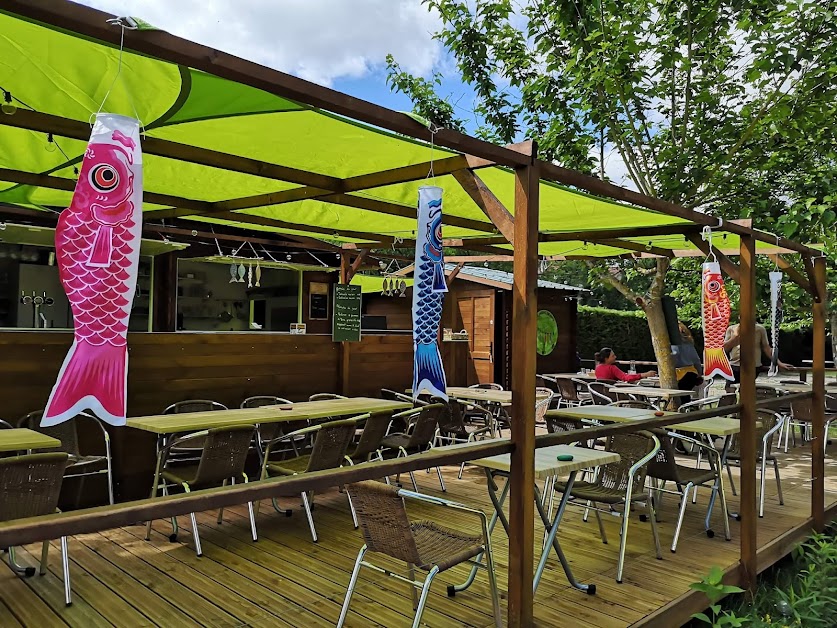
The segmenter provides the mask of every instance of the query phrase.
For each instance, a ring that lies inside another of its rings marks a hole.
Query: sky
[[[430,11],[418,0],[76,0],[82,3],[113,14],[134,16],[176,35],[309,80],[398,111],[411,111],[412,103],[402,94],[393,93],[386,84],[386,56],[391,53],[404,71],[427,78],[438,71],[444,79],[439,93],[454,103],[456,116],[466,121],[466,128],[472,133],[477,125],[473,115],[473,92],[458,80],[453,60],[433,36],[442,26],[436,11]],[[623,161],[616,151],[609,151],[606,161],[606,173],[613,182],[631,187]]]

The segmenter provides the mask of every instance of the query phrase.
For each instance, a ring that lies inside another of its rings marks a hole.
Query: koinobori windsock
[[[778,345],[779,337],[779,326],[781,325],[783,317],[783,308],[782,291],[781,286],[783,277],[783,273],[777,270],[769,273],[771,301],[771,322],[772,350],[771,363],[768,374],[770,377],[778,374],[779,349]]]
[[[74,325],[74,341],[64,361],[46,407],[41,426],[51,426],[70,419],[86,409],[99,418],[114,425],[125,425],[126,416],[127,378],[128,361],[127,338],[129,316],[136,287],[142,223],[142,161],[138,120],[113,114],[98,114],[96,119],[70,206],[60,214],[56,231],[56,251],[60,280],[70,302]]]
[[[412,309],[413,313],[414,369],[412,389],[414,400],[422,391],[447,400],[446,379],[438,344],[438,337],[444,297],[447,288],[445,279],[442,240],[442,189],[434,186],[423,186],[419,188],[418,217],[416,236],[414,283]]]
[[[709,378],[719,376],[732,381],[734,377],[729,360],[724,350],[724,339],[729,323],[731,309],[729,300],[721,274],[719,263],[715,262],[705,262],[702,268],[702,313],[704,337],[704,377]]]

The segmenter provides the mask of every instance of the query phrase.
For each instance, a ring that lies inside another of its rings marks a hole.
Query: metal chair
[[[431,403],[431,404],[396,414],[393,418],[404,418],[408,423],[407,432],[390,434],[382,442],[382,450],[385,454],[387,450],[397,451],[396,458],[429,450],[433,446],[439,421],[449,411],[446,403]],[[442,491],[447,491],[439,467],[436,468]],[[414,489],[418,490],[414,474],[411,470],[409,473]],[[397,483],[400,478],[400,474],[396,478]]]
[[[265,443],[282,434],[304,428],[308,426],[308,420],[285,422],[273,422],[256,425],[255,444],[260,466],[264,459]],[[291,401],[275,396],[260,395],[246,398],[240,405],[240,409],[255,408],[273,405],[292,405]],[[292,451],[298,454],[298,443],[291,442]]]
[[[496,390],[500,391],[504,390],[503,386],[497,383],[480,383],[474,384],[469,386],[469,388],[479,389],[483,389]]]
[[[761,442],[761,447],[757,452],[757,459],[760,463],[760,484],[759,517],[763,517],[764,511],[764,491],[766,479],[765,471],[768,460],[773,464],[780,506],[784,504],[778,461],[772,451],[774,435],[782,429],[785,418],[777,412],[765,409],[756,409],[756,442]],[[725,461],[733,495],[737,495],[730,465],[732,461],[740,464],[741,455],[739,435],[734,435]]]
[[[690,492],[698,487],[706,487],[719,494],[726,541],[731,539],[729,525],[728,513],[722,479],[722,464],[720,454],[715,448],[692,438],[673,432],[662,430],[652,430],[660,442],[660,447],[654,459],[648,463],[647,477],[660,483],[656,489],[657,497],[656,505],[659,510],[663,491],[680,495],[679,514],[671,546],[671,552],[675,553],[682,526]],[[693,448],[705,452],[710,464],[709,470],[684,466],[677,463],[674,444],[675,440],[688,441]],[[673,482],[678,490],[674,491],[665,489],[665,483]],[[714,537],[714,531],[707,529],[707,536]]]
[[[106,474],[107,478],[109,504],[114,504],[114,494],[112,464],[111,444],[109,434],[101,421],[94,417],[85,413],[81,413],[72,419],[51,427],[41,427],[40,423],[43,415],[43,410],[28,413],[18,421],[18,427],[26,427],[60,440],[62,445],[59,450],[68,454],[69,462],[65,470],[65,478],[72,478]],[[105,451],[104,455],[91,455],[81,454],[78,435],[78,419],[83,419],[95,425],[101,433]],[[79,495],[83,486],[79,484]],[[51,449],[51,453],[57,450]]]
[[[555,378],[555,384],[558,390],[559,397],[558,406],[571,407],[583,405],[586,401],[582,399],[579,395],[576,381],[568,378]]]
[[[555,396],[554,392],[550,389],[545,387],[536,387],[535,421],[534,423],[536,427],[546,427],[545,414],[550,407]]]
[[[795,424],[803,427],[804,432],[810,434],[810,430],[813,423],[813,401],[811,398],[791,402],[791,406],[790,418],[786,417],[786,424],[790,423],[791,417]],[[831,422],[837,419],[837,404],[833,404],[835,400],[831,395],[825,394],[825,433],[827,439]],[[834,405],[829,408],[829,401]],[[787,446],[787,436],[785,439],[785,446]]]
[[[377,482],[366,481],[348,485],[347,490],[354,498],[365,543],[359,551],[349,583],[337,626],[343,627],[361,568],[365,567],[395,578],[410,585],[415,616],[412,626],[416,628],[421,625],[421,619],[432,583],[437,574],[462,563],[477,565],[487,570],[491,595],[495,626],[502,626],[502,621],[491,544],[486,515],[481,511],[454,502],[399,489]],[[481,525],[481,535],[471,535],[447,528],[430,521],[409,521],[404,502],[405,499],[424,502],[479,516]],[[390,568],[379,567],[365,559],[367,552],[375,552],[406,563],[410,573],[407,578],[394,573]],[[428,572],[423,582],[416,580],[415,568]],[[421,589],[420,598],[416,597],[416,589]],[[479,559],[484,555],[486,560],[484,565]]]
[[[438,413],[437,428],[433,444],[435,446],[474,442],[481,436],[493,437],[494,428],[491,424],[469,430],[463,416],[463,406],[472,408],[479,407],[472,403],[464,403],[455,399],[445,401],[439,398],[434,398],[434,403],[442,403],[447,405],[447,411]],[[466,462],[460,464],[458,478],[461,479]],[[490,413],[485,409],[486,416],[490,417]]]
[[[309,401],[313,402],[314,401],[330,400],[335,399],[347,399],[348,397],[339,394],[333,393],[317,393],[313,394],[309,397]]]
[[[254,424],[211,429],[179,437],[160,450],[150,497],[155,498],[161,489],[164,496],[168,494],[170,486],[181,486],[187,494],[193,489],[224,486],[229,482],[233,483],[240,478],[247,484],[248,478],[244,470],[249,449],[255,429]],[[167,466],[169,450],[180,444],[190,441],[202,440],[203,444],[198,464],[186,465],[180,461],[174,466]],[[198,556],[203,555],[195,513],[190,513],[196,552]],[[253,542],[258,539],[252,501],[248,503]],[[171,522],[173,531],[169,538],[173,542],[177,541],[178,525],[176,517],[172,517]],[[146,540],[150,539],[152,521],[148,520],[146,530]],[[218,512],[218,523],[222,523],[223,507]]]
[[[43,453],[0,458],[0,521],[8,521],[50,514],[56,512],[65,469],[69,462],[69,455],[65,452]],[[61,537],[62,563],[64,584],[65,604],[69,606],[72,602],[67,541],[66,537]],[[8,547],[9,564],[13,571],[20,575],[31,577],[35,572],[35,567],[23,567],[17,564],[14,547]],[[49,545],[49,541],[43,541],[40,565],[40,575],[46,574]]]
[[[354,422],[364,421],[364,425],[359,439],[353,450],[346,455],[346,459],[352,464],[369,461],[376,459],[383,459],[380,448],[392,422],[392,412],[384,411],[353,417]]]
[[[644,502],[651,525],[657,558],[662,559],[651,487],[645,493],[645,480],[648,463],[654,459],[660,447],[659,439],[652,433],[647,431],[642,431],[634,433],[615,434],[608,438],[606,450],[619,454],[621,461],[601,466],[595,479],[591,482],[577,481],[570,490],[570,495],[581,501],[589,502],[596,514],[602,540],[606,545],[607,539],[600,513],[619,514],[622,518],[620,545],[617,567],[616,581],[621,583],[623,572],[631,505]],[[564,492],[566,485],[562,483],[555,483],[555,490]],[[598,503],[609,505],[609,510],[600,510]],[[624,510],[620,514],[614,507],[622,505]]]
[[[354,436],[357,423],[355,419],[346,419],[316,425],[280,436],[269,443],[261,470],[260,478],[265,479],[272,476],[292,476],[320,470],[340,468],[345,461],[348,448]],[[308,434],[313,434],[314,442],[311,452],[284,460],[272,462],[269,457],[274,445]],[[318,538],[313,519],[310,502],[313,495],[303,491],[302,498],[313,540],[317,542]],[[357,527],[357,517],[350,497],[349,502],[355,527]],[[281,511],[273,498],[272,503],[277,512],[283,512],[289,517],[293,512],[289,510]]]
[[[163,412],[163,414],[173,414],[225,410],[229,409],[225,405],[215,401],[199,399],[191,399],[177,402],[168,406]]]
[[[425,405],[425,402],[419,399],[415,400],[409,395],[389,389],[383,388],[381,390],[381,398],[396,401],[400,401],[417,405]]]
[[[619,400],[616,394],[611,391],[611,385],[602,381],[593,381],[586,384],[587,387],[594,405],[608,405]]]

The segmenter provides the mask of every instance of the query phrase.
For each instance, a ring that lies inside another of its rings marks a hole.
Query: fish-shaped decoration
[[[260,283],[261,275],[262,273],[260,264],[257,262],[255,273],[255,285],[256,287],[260,287]]]
[[[407,287],[406,281],[402,279],[400,281],[398,285],[399,293],[398,297],[406,297],[406,293]]]
[[[782,285],[783,273],[777,270],[769,273],[771,301],[771,322],[772,352],[770,368],[769,367],[768,376],[774,376],[778,374],[779,350],[778,344],[779,338],[779,326],[781,325],[783,317],[783,304],[781,284]]]
[[[99,418],[114,425],[124,425],[126,420],[128,352],[127,335],[132,299],[136,289],[142,222],[142,155],[140,145],[138,120],[120,115],[99,114],[96,118],[70,206],[60,214],[55,234],[57,262],[60,280],[70,302],[74,325],[74,340],[61,368],[41,421],[41,426],[52,426],[73,418],[84,410],[90,410]]]
[[[233,263],[230,267],[230,272],[231,278],[229,282],[230,283],[236,283],[237,281],[238,270],[237,265]]]
[[[731,381],[734,377],[729,360],[724,350],[724,336],[729,325],[730,311],[730,304],[721,273],[719,262],[707,262],[703,264],[702,279],[702,311],[704,338],[704,377],[709,378],[719,376]]]
[[[243,263],[241,263],[238,268],[238,282],[242,283],[244,282],[244,278],[246,271],[246,269]]]
[[[415,254],[415,279],[412,302],[414,350],[413,399],[423,392],[447,400],[445,375],[438,344],[439,329],[444,297],[447,288],[445,279],[442,240],[442,188],[422,185],[419,189],[418,220]]]
[[[252,263],[248,266],[247,279],[248,288],[252,288],[253,286],[253,267]]]

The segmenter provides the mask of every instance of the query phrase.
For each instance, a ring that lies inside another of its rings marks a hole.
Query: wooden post
[[[515,349],[512,373],[512,410],[511,439],[514,446],[511,456],[509,523],[512,533],[509,539],[508,621],[510,627],[530,626],[533,622],[534,499],[534,419],[536,372],[536,300],[539,193],[539,169],[535,163],[536,146],[532,147],[533,165],[517,168],[515,172],[514,271],[512,343]]]
[[[339,352],[339,390],[341,395],[350,396],[350,343],[344,341],[340,343]],[[340,260],[340,284],[346,284],[350,282],[351,278],[351,270],[350,257],[347,252],[342,252]]]
[[[177,312],[176,308],[178,255],[176,251],[159,254],[154,258],[153,267],[153,287],[154,293],[153,297],[152,328],[153,332],[176,332]]]
[[[756,360],[760,357],[752,352],[755,342],[755,239],[750,236],[741,236],[739,269],[740,279],[740,383],[739,393],[742,409],[740,415],[741,430],[740,435],[741,448],[740,513],[741,518],[740,535],[740,564],[743,587],[754,593],[757,573],[757,526],[756,473],[756,421],[755,394]]]
[[[822,532],[825,526],[824,502],[825,448],[826,439],[824,418],[825,394],[825,366],[826,286],[826,266],[824,257],[814,258],[812,283],[814,288],[813,311],[813,330],[812,413],[812,515],[815,531]]]

